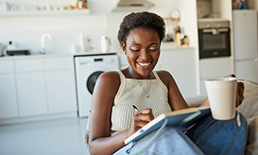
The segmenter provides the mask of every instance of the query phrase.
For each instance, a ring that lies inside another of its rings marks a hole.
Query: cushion
[[[256,154],[257,155],[258,153],[258,148],[257,150],[258,146],[258,116],[251,118],[247,120],[248,126],[248,136],[247,143],[245,151],[245,155],[252,155]]]
[[[245,87],[244,92],[244,99],[242,103],[238,108],[238,109],[245,117],[247,119],[257,116],[258,116],[258,83],[250,81],[240,80],[238,81],[243,82]]]

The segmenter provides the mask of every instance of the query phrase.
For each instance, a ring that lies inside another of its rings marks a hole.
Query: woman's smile
[[[138,66],[144,69],[147,68],[149,68],[152,62],[136,62]]]
[[[154,68],[158,61],[160,53],[160,40],[159,36],[156,31],[152,29],[136,28],[129,33],[126,44],[122,43],[122,47],[127,57],[128,62],[129,64],[137,78],[149,78]]]

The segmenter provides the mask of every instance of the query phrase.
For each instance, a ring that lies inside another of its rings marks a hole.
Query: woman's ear
[[[126,56],[126,46],[123,41],[121,44],[122,49]]]

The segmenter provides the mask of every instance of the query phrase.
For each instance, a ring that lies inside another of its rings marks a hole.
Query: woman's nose
[[[141,53],[140,57],[144,60],[147,60],[149,55],[148,51],[146,50],[142,50]]]

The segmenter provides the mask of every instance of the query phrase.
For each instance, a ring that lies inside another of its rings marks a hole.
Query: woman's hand
[[[147,109],[141,110],[136,113],[133,118],[131,127],[129,128],[128,132],[128,136],[129,136],[136,132],[141,128],[154,119],[154,117],[151,109],[149,108]]]
[[[236,99],[236,106],[237,108],[240,104],[241,105],[242,102],[244,98],[244,84],[242,82],[238,82],[237,92]],[[229,75],[225,77],[237,77],[233,74]]]

